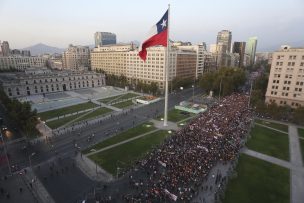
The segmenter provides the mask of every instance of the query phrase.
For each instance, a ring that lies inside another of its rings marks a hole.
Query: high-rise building
[[[202,75],[206,72],[208,72],[215,68],[215,62],[212,57],[210,58],[211,53],[206,51],[208,50],[206,48],[206,43],[201,43],[197,45],[185,44],[180,44],[177,42],[175,42],[174,45],[175,46],[179,49],[182,50],[191,50],[196,52],[197,59],[196,62],[196,78],[197,78]]]
[[[13,49],[12,51],[11,49],[11,54],[14,55],[21,55],[21,51],[18,49]]]
[[[30,50],[22,50],[21,52],[23,56],[25,56],[30,57],[31,55]]]
[[[239,62],[238,67],[242,67],[244,64],[244,58],[245,52],[246,42],[234,42],[233,45],[232,53],[238,53],[239,55]]]
[[[227,54],[226,52],[227,46],[221,42],[217,44],[211,44],[210,47],[210,51],[212,54],[216,65],[216,69],[217,68],[223,67],[228,65],[226,65],[226,61],[225,59]]]
[[[95,44],[95,48],[99,47],[100,46],[114,44],[116,44],[116,35],[114,33],[106,32],[96,32],[94,35]]]
[[[277,51],[272,54],[272,60],[271,67],[268,84],[266,95],[266,103],[274,102],[279,105],[288,105],[292,107],[292,108],[296,108],[300,106],[304,106],[304,48],[291,48],[290,46],[284,45],[281,49]]]
[[[253,65],[255,61],[255,57],[257,45],[257,37],[252,37],[247,41],[246,46],[245,52],[248,56],[249,54],[250,59],[249,61],[249,65]]]
[[[218,44],[222,43],[222,45],[226,48],[223,51],[223,53],[230,53],[231,51],[231,45],[232,35],[231,31],[227,30],[223,30],[219,32],[218,32],[216,44]]]
[[[1,48],[2,56],[9,56],[10,55],[10,51],[9,44],[7,41],[3,41],[1,44]]]
[[[240,58],[238,53],[234,53],[226,52],[227,48],[226,44],[224,44],[221,42],[219,43],[210,45],[210,52],[211,52],[215,62],[216,66],[216,68],[229,67],[238,67],[239,63],[239,58]]]
[[[69,45],[68,49],[63,53],[63,68],[68,69],[78,70],[91,67],[90,66],[90,61],[89,63],[90,55],[90,51],[89,47],[85,46],[77,46]]]
[[[110,45],[108,46],[102,46],[94,49],[91,53],[91,66],[92,70],[100,69],[109,74],[113,74],[118,76],[125,75],[130,82],[133,83],[142,82],[148,84],[152,82],[157,83],[160,89],[164,89],[165,82],[166,54],[166,47],[151,47],[147,49],[147,57],[146,61],[141,60],[138,55],[138,50],[131,45]],[[183,78],[193,78],[194,80],[196,69],[196,51],[184,51],[173,47],[170,51],[168,77],[169,81],[176,77]]]

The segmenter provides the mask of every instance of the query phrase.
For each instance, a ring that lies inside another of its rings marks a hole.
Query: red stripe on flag
[[[158,34],[154,35],[150,38],[145,41],[142,45],[142,49],[139,53],[140,58],[145,61],[147,53],[146,48],[158,45],[161,45],[167,47],[167,29],[162,32]]]

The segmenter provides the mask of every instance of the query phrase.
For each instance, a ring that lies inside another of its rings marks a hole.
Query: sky
[[[208,45],[216,43],[216,34],[221,30],[226,29],[232,31],[232,41],[247,41],[248,37],[258,36],[258,51],[266,51],[279,48],[281,44],[291,44],[295,46],[304,46],[304,0],[148,0],[49,0],[0,0],[0,41],[9,41],[11,49],[22,48],[40,43],[65,49],[69,44],[82,45],[89,45],[94,44],[94,32],[99,31],[112,32],[116,34],[118,42],[143,41],[148,31],[163,16],[170,2],[170,39],[177,41],[189,41],[194,44],[204,42]]]

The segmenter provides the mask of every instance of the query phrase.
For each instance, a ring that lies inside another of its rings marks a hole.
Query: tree
[[[293,117],[293,122],[295,122],[295,123],[300,125],[304,125],[304,107],[298,107],[298,108],[294,110]]]
[[[239,68],[222,68],[215,72],[207,73],[202,76],[199,81],[200,87],[208,92],[208,91],[212,90],[218,94],[221,89],[221,95],[225,96],[237,91],[245,83],[246,77],[244,70],[243,70]]]
[[[208,72],[210,73],[206,73],[201,77],[200,77],[199,81],[199,85],[200,87],[208,92],[211,90],[213,90],[214,85],[217,74],[216,72]]]
[[[172,83],[172,89],[175,90],[180,89],[178,88],[183,87],[185,88],[189,87],[194,83],[194,79],[192,78],[184,78],[176,77],[172,80],[171,85]]]
[[[3,104],[6,108],[8,112],[8,115],[11,121],[13,121],[22,130],[28,132],[29,129],[31,132],[35,131],[35,127],[38,121],[37,118],[37,114],[36,110],[31,110],[31,106],[29,102],[20,103],[17,99],[10,99],[5,93],[1,87],[0,89],[0,98]]]
[[[156,95],[157,94],[159,89],[158,86],[156,82],[152,82],[150,85],[150,92],[154,95]]]

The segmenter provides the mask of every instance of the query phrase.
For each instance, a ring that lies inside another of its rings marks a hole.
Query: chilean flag
[[[140,48],[139,55],[141,59],[145,61],[147,53],[146,48],[158,45],[161,45],[167,47],[167,40],[168,34],[167,36],[168,24],[168,9],[165,14],[163,16],[158,22],[158,23],[151,28],[148,39],[143,42]]]

